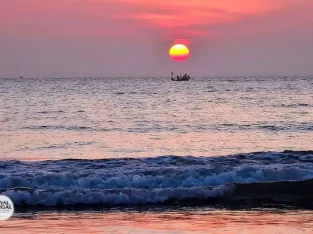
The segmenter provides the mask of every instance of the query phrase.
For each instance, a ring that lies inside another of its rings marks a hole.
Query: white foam
[[[135,204],[153,204],[162,203],[170,199],[180,200],[195,199],[203,200],[209,198],[222,196],[226,191],[230,191],[232,187],[219,186],[215,188],[195,187],[197,188],[153,189],[127,189],[105,190],[90,190],[86,189],[82,190],[67,190],[51,191],[31,190],[21,189],[23,190],[16,189],[8,190],[2,194],[9,196],[13,200],[15,205],[30,205],[35,206],[39,205],[46,206],[69,205],[90,205],[95,204],[112,205]]]
[[[185,188],[223,185],[231,183],[244,183],[261,182],[276,181],[303,180],[313,178],[313,166],[311,163],[301,164],[286,164],[258,165],[244,165],[231,168],[214,168],[199,166],[190,167],[164,168],[160,167],[155,170],[148,170],[143,172],[138,170],[128,171],[124,172],[120,171],[110,174],[100,174],[86,173],[83,171],[79,173],[36,173],[32,174],[28,173],[19,173],[0,175],[0,188],[28,187],[35,189],[63,189],[67,190],[80,189],[120,189],[124,188],[145,189],[170,188]]]

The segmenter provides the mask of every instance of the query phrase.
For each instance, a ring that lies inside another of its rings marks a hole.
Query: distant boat
[[[25,77],[21,76],[20,75],[20,79],[23,79]]]
[[[171,80],[174,81],[189,81],[191,79],[190,76],[190,75],[185,74],[182,76],[177,76],[175,80],[173,77],[173,72],[170,74],[172,75]]]

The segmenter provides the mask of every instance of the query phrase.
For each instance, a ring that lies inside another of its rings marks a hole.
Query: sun
[[[183,44],[176,44],[172,46],[169,51],[169,54],[172,59],[178,61],[183,61],[187,59],[189,57],[190,53],[190,52],[187,46]]]

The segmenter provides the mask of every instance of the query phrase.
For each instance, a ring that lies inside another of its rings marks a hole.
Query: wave
[[[266,131],[275,132],[279,131],[292,132],[307,132],[313,130],[313,122],[306,122],[287,124],[267,122],[254,123],[248,124],[239,124],[227,123],[212,125],[200,124],[192,126],[188,124],[181,124],[173,126],[168,126],[167,123],[146,123],[142,121],[138,122],[134,121],[132,127],[125,128],[123,129],[119,127],[102,127],[92,126],[80,126],[74,125],[70,126],[64,125],[35,125],[25,126],[21,129],[34,130],[49,131],[53,130],[72,131],[104,132],[112,131],[119,132],[137,132],[141,133],[158,132],[196,132],[219,131]],[[112,123],[112,121],[108,121],[108,123]]]
[[[289,203],[302,202],[313,203],[313,197],[308,188],[313,185],[313,151],[285,151],[283,152],[258,152],[215,157],[169,156],[163,156],[151,158],[135,158],[84,160],[70,159],[63,160],[31,162],[19,161],[0,161],[0,193],[9,196],[17,206],[42,206],[46,207],[80,205],[101,205],[106,206],[152,204],[170,204],[179,202],[185,204],[191,201],[201,204],[222,203],[252,201],[282,202]]]
[[[222,196],[227,189],[223,187],[211,188],[201,188],[198,187],[194,188],[177,188],[173,189],[169,188],[159,189],[118,189],[96,190],[81,189],[75,190],[33,190],[29,188],[18,188],[7,190],[3,190],[1,194],[9,196],[13,200],[15,205],[20,206],[20,205],[33,206],[57,206],[80,205],[99,205],[101,204],[106,206],[121,205],[155,204],[163,203],[175,200],[182,200],[180,201],[191,199],[204,199]]]
[[[51,110],[47,111],[39,111],[36,113],[41,114],[53,114],[64,113],[64,111],[62,110]]]
[[[150,189],[106,189],[102,190],[98,189],[56,190],[36,190],[29,188],[24,188],[4,189],[0,190],[1,194],[9,196],[17,207],[24,206],[58,207],[77,206],[87,205],[89,207],[94,205],[106,207],[129,205],[145,205],[149,204],[174,205],[186,205],[195,204],[197,205],[220,204],[251,203],[249,204],[264,203],[280,203],[296,205],[302,204],[313,206],[313,195],[307,189],[313,186],[313,180],[312,180],[300,181],[270,182],[264,183],[238,184],[232,184],[224,186],[208,187],[178,188]]]
[[[312,105],[305,103],[297,103],[293,104],[282,104],[281,107],[295,108],[298,107],[312,107]]]
[[[85,126],[78,126],[72,125],[74,126],[56,125],[40,125],[38,126],[29,126],[23,127],[23,129],[34,130],[54,130],[73,131],[99,131],[119,131],[122,129],[118,128],[100,128]]]

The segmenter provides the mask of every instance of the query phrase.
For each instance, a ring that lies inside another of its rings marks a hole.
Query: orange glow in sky
[[[173,60],[180,61],[186,60],[189,56],[190,53],[188,47],[182,44],[175,44],[170,48],[169,53],[170,56]]]
[[[312,43],[313,33],[312,29],[313,19],[312,12],[313,0],[145,0],[4,0],[0,1],[0,51],[4,58],[0,58],[0,77],[41,76],[75,76],[88,75],[100,76],[104,74],[128,77],[129,73],[139,75],[161,75],[165,70],[172,71],[174,65],[169,62],[169,47],[176,44],[186,45],[192,52],[192,56],[184,65],[190,70],[197,69],[199,74],[217,76],[221,75],[248,74],[312,74]],[[139,59],[132,59],[135,52]],[[179,42],[176,38],[183,38]],[[211,66],[208,71],[208,62]],[[143,66],[148,68],[143,70]]]
[[[144,0],[124,0],[124,1],[132,4],[135,10],[134,13],[128,16],[133,18],[150,24],[157,28],[176,34],[176,36],[204,36],[208,34],[208,27],[216,25],[221,25],[241,21],[252,16],[259,16],[273,11],[282,7],[283,0],[270,1],[268,0],[221,0],[217,1],[199,0],[181,0],[177,1],[163,0],[152,0],[148,1]]]

